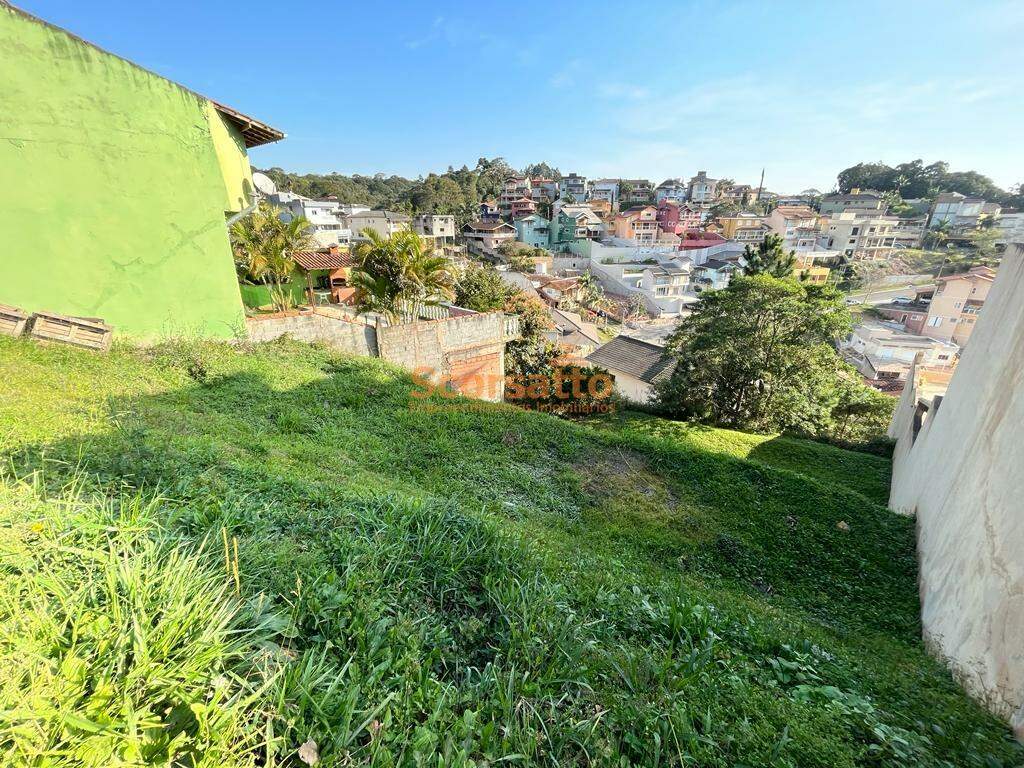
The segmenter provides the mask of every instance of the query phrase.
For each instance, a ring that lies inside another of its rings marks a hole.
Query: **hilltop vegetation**
[[[596,429],[501,405],[411,399],[409,378],[385,364],[291,343],[256,346],[180,343],[144,350],[119,347],[106,356],[0,338],[0,444],[5,466],[0,495],[0,753],[9,765],[303,765],[495,765],[1017,765],[1024,754],[1003,726],[966,698],[919,641],[912,523],[880,506],[884,460],[816,444],[673,426],[653,435],[625,419]]]

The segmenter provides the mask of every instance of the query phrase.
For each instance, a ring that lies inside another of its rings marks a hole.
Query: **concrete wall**
[[[889,431],[896,440],[890,508],[917,516],[922,618],[925,640],[935,653],[946,659],[965,687],[993,711],[1009,720],[1019,738],[1024,736],[1024,442],[1021,438],[1024,423],[1024,251],[1006,254],[994,285],[940,407],[927,418],[914,441],[913,430],[917,394],[906,388]]]
[[[505,315],[501,313],[482,313],[390,326],[368,326],[344,316],[340,311],[327,306],[294,313],[252,317],[246,320],[250,339],[257,342],[267,342],[285,336],[303,341],[324,343],[339,350],[358,355],[380,357],[468,396],[495,401],[502,400],[504,388]]]
[[[229,337],[243,328],[243,313],[225,222],[225,212],[241,208],[252,188],[242,138],[204,98],[0,3],[0,205],[5,223],[0,251],[0,303],[73,315],[102,317],[119,332],[145,338],[176,334]]]
[[[245,320],[250,340],[258,342],[268,342],[284,336],[302,341],[324,343],[339,350],[362,356],[378,356],[375,329],[371,326],[346,321],[328,311],[317,308],[290,314],[278,314],[250,317]]]

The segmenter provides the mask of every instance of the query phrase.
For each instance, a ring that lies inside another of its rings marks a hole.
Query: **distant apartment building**
[[[869,190],[862,191],[858,189],[854,189],[847,193],[841,193],[826,195],[822,197],[818,211],[824,216],[851,211],[861,212],[865,214],[880,215],[884,214],[886,208],[882,193]]]
[[[581,203],[587,200],[588,186],[587,178],[571,172],[569,175],[562,178],[559,184],[559,197],[564,200],[571,197],[573,202]]]
[[[688,185],[683,179],[676,178],[665,180],[656,187],[654,191],[654,201],[659,204],[665,200],[684,201],[687,199],[688,191]]]
[[[654,198],[654,189],[652,184],[649,180],[643,179],[622,179],[619,184],[620,196],[620,206],[627,207],[640,204],[649,204]]]
[[[310,222],[313,238],[318,246],[327,247],[334,245],[349,245],[352,235],[351,225],[346,221],[340,205],[336,200],[316,200],[289,192],[276,192],[266,196],[267,202],[283,210],[280,218],[287,220],[303,217]]]
[[[595,200],[599,200],[608,202],[613,210],[617,210],[619,203],[619,179],[599,179],[592,182],[590,188],[589,199]]]
[[[432,238],[441,244],[446,244],[453,241],[457,234],[455,217],[451,215],[427,214],[421,214],[413,217],[413,231],[424,237]]]
[[[671,199],[664,199],[658,205],[656,211],[656,217],[659,227],[663,232],[681,235],[692,229],[699,229],[703,219],[703,212],[696,206]]]
[[[383,238],[387,238],[397,232],[410,230],[410,217],[401,213],[384,210],[368,210],[351,214],[347,217],[354,241],[366,240],[365,230],[369,229],[374,231]]]
[[[859,215],[852,210],[832,215],[823,226],[821,241],[825,247],[840,251],[848,258],[871,260],[888,258],[897,250],[919,247],[924,229],[924,219],[904,219],[894,216]]]
[[[521,242],[532,247],[547,248],[550,242],[551,221],[538,214],[531,214],[520,218],[515,219],[513,223],[516,231],[516,239]]]
[[[706,171],[700,171],[688,181],[687,199],[692,202],[709,204],[714,202],[717,198],[718,179],[709,178]]]
[[[855,367],[866,378],[872,380],[906,380],[917,355],[925,366],[943,366],[955,364],[960,346],[947,340],[938,339],[905,331],[880,322],[868,321],[858,324],[839,345],[843,357]]]
[[[638,206],[622,211],[615,217],[614,236],[619,239],[630,240],[642,245],[650,245],[658,240],[659,224],[657,217],[657,208],[649,206]]]

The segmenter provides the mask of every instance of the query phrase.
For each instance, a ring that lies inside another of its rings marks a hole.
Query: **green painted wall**
[[[242,168],[249,168],[239,136],[203,98],[0,3],[0,302],[36,310],[105,318],[120,333],[153,339],[168,335],[230,336],[243,327],[243,311],[225,224],[225,210],[238,209],[248,191]]]
[[[239,285],[244,306],[256,309],[269,306],[273,304],[270,287],[265,285],[244,284]],[[297,278],[287,283],[287,291],[296,306],[307,304],[308,300],[306,293],[306,284],[301,278]]]

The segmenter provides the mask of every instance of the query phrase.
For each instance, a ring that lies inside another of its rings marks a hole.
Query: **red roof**
[[[306,270],[331,270],[355,266],[356,262],[349,251],[341,251],[334,253],[327,251],[297,251],[291,255],[296,264]]]

